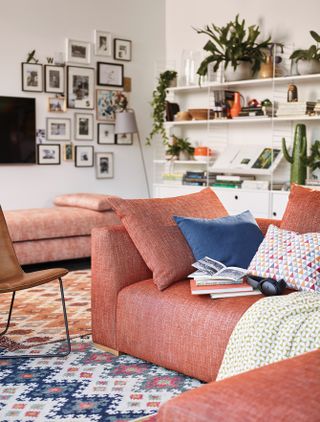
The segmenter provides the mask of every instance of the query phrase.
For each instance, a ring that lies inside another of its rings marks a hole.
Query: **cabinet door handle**
[[[273,212],[273,216],[276,217],[277,216],[277,212]]]
[[[234,196],[235,200],[238,200],[238,198],[239,200],[238,195],[236,195]]]

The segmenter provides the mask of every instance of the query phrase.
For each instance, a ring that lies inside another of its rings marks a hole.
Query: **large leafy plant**
[[[201,29],[195,29],[198,34],[204,34],[209,36],[209,41],[204,45],[203,49],[211,54],[202,61],[197,72],[200,76],[206,76],[208,65],[214,62],[213,70],[217,71],[222,62],[225,69],[230,64],[235,71],[241,61],[250,62],[252,66],[252,74],[259,70],[261,63],[265,60],[267,49],[272,45],[270,37],[263,41],[258,42],[258,38],[260,34],[260,30],[258,25],[253,25],[246,27],[245,20],[239,21],[239,15],[236,15],[235,19],[229,22],[224,26],[220,27],[214,24],[208,25]]]
[[[293,52],[290,57],[290,59],[292,59],[297,62],[300,60],[309,60],[307,61],[313,60],[320,61],[320,49],[318,45],[319,42],[320,44],[320,35],[316,33],[317,32],[311,30],[310,33],[311,37],[316,41],[316,44],[312,44],[308,49],[298,49]]]
[[[150,146],[151,141],[156,134],[160,134],[165,145],[168,141],[168,137],[164,125],[165,119],[166,97],[166,91],[170,84],[177,76],[177,72],[173,70],[167,70],[159,75],[158,82],[156,89],[153,91],[151,105],[153,109],[152,117],[153,119],[153,124],[152,129],[149,135],[146,140]]]

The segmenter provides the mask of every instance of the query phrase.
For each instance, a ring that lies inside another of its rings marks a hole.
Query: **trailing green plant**
[[[179,157],[180,152],[185,152],[191,156],[193,156],[194,152],[194,148],[188,140],[188,138],[180,138],[174,135],[172,137],[172,141],[168,143],[167,144],[166,155],[168,155],[174,157]]]
[[[148,145],[150,145],[151,141],[156,134],[161,135],[163,143],[166,144],[168,141],[168,137],[164,125],[165,119],[166,97],[166,90],[170,85],[171,81],[177,77],[177,72],[173,70],[167,70],[159,75],[158,82],[156,89],[153,91],[151,105],[153,109],[152,115],[153,121],[152,129],[149,135],[146,140]]]
[[[306,60],[308,61],[313,60],[320,61],[320,49],[318,45],[319,42],[320,44],[320,35],[315,32],[315,31],[311,30],[310,33],[311,37],[316,41],[316,43],[311,45],[308,49],[298,49],[293,52],[289,58],[297,62],[300,60]]]
[[[224,69],[230,64],[235,71],[241,61],[250,62],[252,66],[252,72],[253,74],[260,69],[260,65],[266,58],[266,50],[272,45],[270,36],[265,41],[257,42],[260,35],[260,30],[258,25],[245,26],[245,20],[239,21],[239,15],[236,15],[235,19],[229,22],[224,26],[220,27],[214,24],[208,25],[201,29],[194,28],[198,34],[204,34],[209,36],[210,40],[202,48],[210,54],[201,63],[197,71],[200,77],[206,75],[209,63],[214,63],[213,71],[217,71],[221,63],[224,63]]]

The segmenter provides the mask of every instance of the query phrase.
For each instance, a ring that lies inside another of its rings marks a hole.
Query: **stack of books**
[[[316,102],[310,101],[298,101],[296,102],[279,103],[277,114],[278,117],[293,116],[306,115],[304,114],[311,115],[314,113],[314,109],[316,104]]]
[[[247,273],[245,269],[234,267],[227,267],[222,263],[208,257],[206,257],[193,264],[193,267],[197,269],[196,271],[189,275],[190,281],[191,293],[195,295],[210,294],[211,299],[245,296],[258,295],[262,293],[258,290],[256,290],[246,282],[244,278]]]

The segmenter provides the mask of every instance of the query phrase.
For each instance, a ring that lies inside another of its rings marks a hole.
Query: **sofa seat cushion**
[[[46,208],[5,211],[4,213],[11,237],[14,242],[45,239],[90,235],[93,227],[101,227],[112,224],[120,224],[120,221],[113,211],[98,212],[86,209],[69,207],[55,207],[51,208]]]
[[[253,296],[213,300],[208,296],[193,296],[190,292],[190,281],[186,280],[172,285],[161,293],[150,279],[133,284],[121,290],[118,296],[117,317],[117,348],[121,351],[171,369],[205,381],[210,381],[216,378],[230,336],[236,324],[242,315],[259,297]]]

